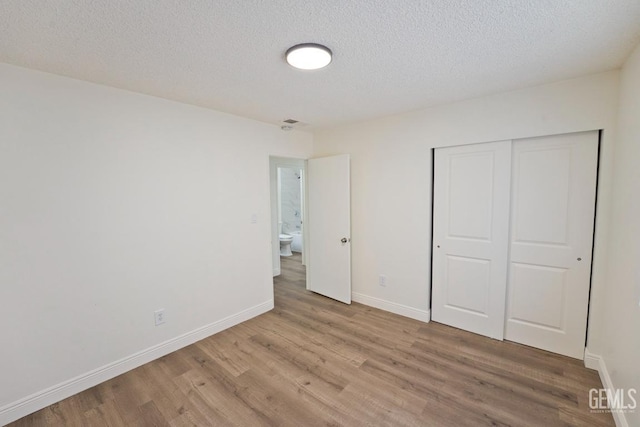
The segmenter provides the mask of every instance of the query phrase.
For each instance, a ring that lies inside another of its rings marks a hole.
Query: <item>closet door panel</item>
[[[584,351],[589,291],[597,166],[598,133],[594,131],[514,141],[513,148],[509,276],[505,338],[514,341],[581,359]]]
[[[504,325],[508,237],[509,193],[511,148],[510,141],[435,149],[434,192],[434,225],[432,303],[432,320],[498,339],[503,339]]]

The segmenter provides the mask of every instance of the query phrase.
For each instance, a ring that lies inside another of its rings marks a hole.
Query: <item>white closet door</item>
[[[594,131],[514,141],[513,145],[509,282],[507,308],[506,339],[581,359],[584,353],[590,278],[597,167],[598,133]]]
[[[434,222],[432,304],[432,320],[498,339],[503,339],[504,329],[507,268],[511,141],[435,149],[434,189]]]

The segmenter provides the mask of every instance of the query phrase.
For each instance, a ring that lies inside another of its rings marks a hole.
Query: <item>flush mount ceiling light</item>
[[[332,53],[330,49],[322,45],[313,43],[306,43],[302,44],[296,45],[287,50],[286,55],[287,63],[296,68],[304,70],[316,70],[327,66],[332,61]]]

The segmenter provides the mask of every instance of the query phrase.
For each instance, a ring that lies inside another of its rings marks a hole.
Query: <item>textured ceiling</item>
[[[369,0],[183,0],[1,0],[0,5],[0,61],[206,107],[277,124],[290,117],[312,125],[307,129],[333,126],[454,101],[618,68],[640,38],[640,0]],[[303,72],[293,69],[284,62],[284,52],[292,45],[305,42],[323,43],[334,51],[334,61],[324,70]]]

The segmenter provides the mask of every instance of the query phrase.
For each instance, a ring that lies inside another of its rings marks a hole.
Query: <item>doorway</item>
[[[306,289],[348,304],[351,302],[350,203],[350,155],[343,154],[306,160],[274,157],[270,157],[271,233],[273,277],[282,274],[282,258],[287,259],[288,251],[285,244],[282,245],[282,257],[280,231],[291,233],[297,231],[296,224],[300,224],[302,244],[294,246],[301,250],[300,262],[306,267]],[[287,179],[285,169],[292,169],[294,183],[299,177],[301,209],[293,208],[293,220],[287,221],[283,214],[283,209],[280,202],[283,184]],[[296,210],[302,220],[296,221]]]
[[[279,276],[282,272],[282,259],[306,265],[305,252],[306,240],[304,222],[306,199],[305,181],[306,163],[304,159],[299,159],[276,157],[270,157],[270,188],[271,222],[272,260],[273,277]]]

